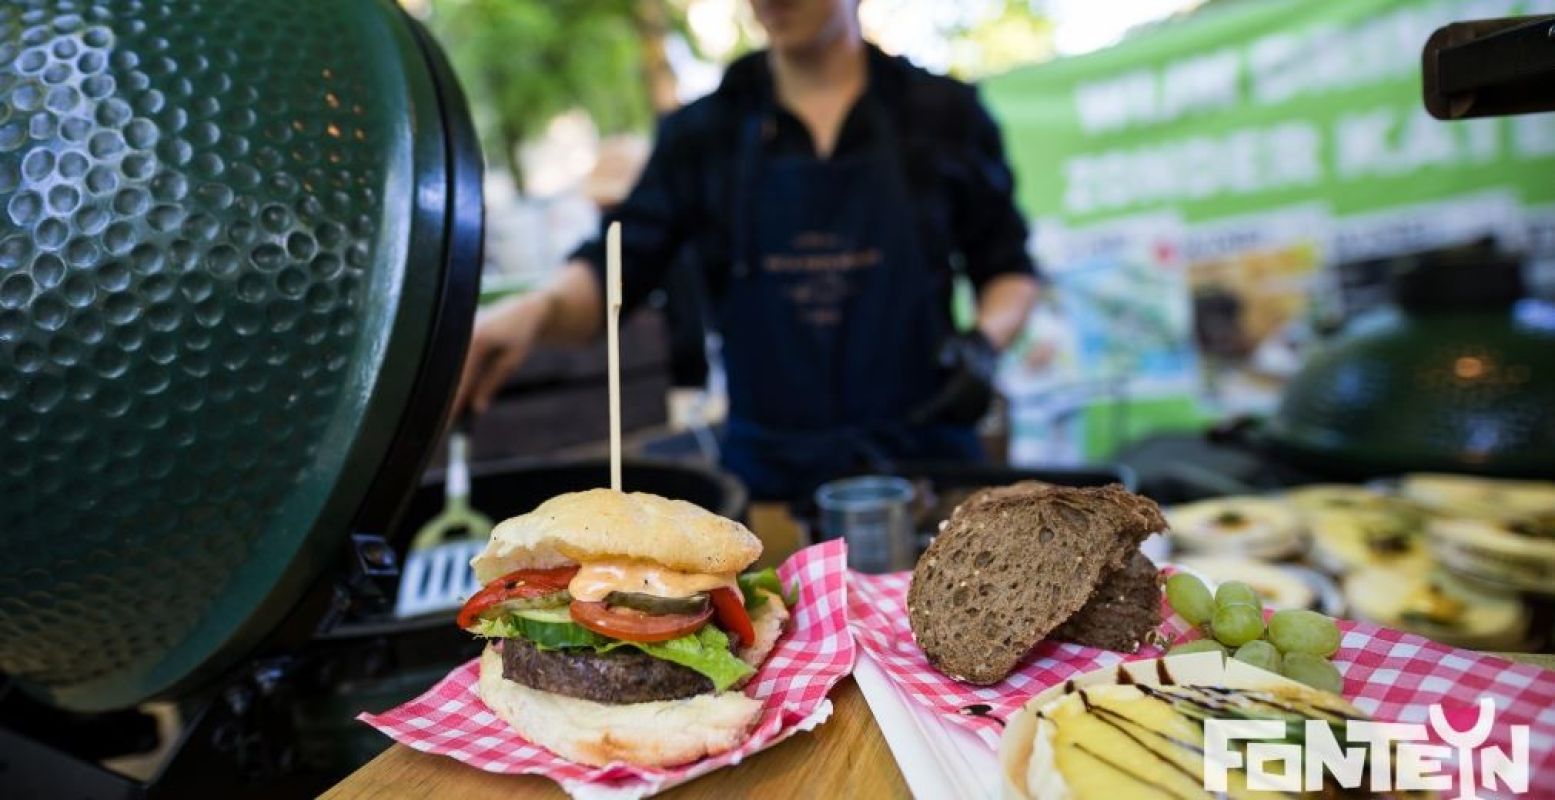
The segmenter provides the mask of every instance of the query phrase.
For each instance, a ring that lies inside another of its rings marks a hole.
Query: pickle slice
[[[707,609],[709,602],[708,596],[704,593],[682,598],[669,598],[631,592],[610,592],[604,600],[608,605],[626,607],[653,614],[665,614],[694,615],[703,613]]]

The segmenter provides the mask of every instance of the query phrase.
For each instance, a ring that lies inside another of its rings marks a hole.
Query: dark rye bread
[[[1020,497],[1058,487],[1054,484],[1035,480],[1023,480],[1009,485],[984,488],[971,495],[953,510],[952,519],[957,514],[969,513],[993,501],[1015,497]]]
[[[1137,551],[1122,568],[1105,574],[1092,596],[1082,608],[1050,634],[1049,638],[1121,652],[1134,652],[1147,634],[1160,625],[1160,573],[1152,561]],[[971,513],[991,500],[1027,495],[1053,488],[1053,484],[1032,480],[1025,480],[1010,485],[986,488],[970,496],[954,510],[954,514]]]
[[[909,621],[917,641],[934,667],[955,679],[989,685],[1004,678],[1033,646],[1082,608],[1099,584],[1103,575],[1122,567],[1146,536],[1167,527],[1155,503],[1115,485],[1101,488],[1056,487],[980,498],[977,507],[955,514],[919,560],[908,596]]]
[[[1159,572],[1153,561],[1136,551],[1123,568],[1105,575],[1094,593],[1082,608],[1051,633],[1050,638],[1121,652],[1134,652],[1149,632],[1155,630],[1161,622],[1160,605],[1161,592]]]

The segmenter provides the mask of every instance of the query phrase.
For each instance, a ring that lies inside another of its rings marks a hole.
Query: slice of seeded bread
[[[1161,621],[1160,605],[1161,595],[1159,572],[1153,561],[1136,551],[1123,568],[1104,576],[1099,586],[1082,608],[1050,634],[1050,638],[1121,652],[1134,652],[1149,632],[1157,628]]]
[[[1058,487],[1054,484],[1035,480],[1023,480],[1012,484],[984,488],[969,496],[954,509],[951,516],[972,512],[995,500],[1026,496]]]
[[[1082,608],[1105,575],[1122,567],[1146,536],[1167,526],[1155,503],[1115,485],[1101,488],[1056,487],[982,499],[976,507],[954,515],[917,564],[908,597],[909,621],[916,639],[933,666],[953,678],[979,684],[995,683],[1010,673],[1032,647]]]
[[[1160,625],[1160,572],[1147,557],[1136,551],[1123,568],[1105,574],[1089,601],[1076,613],[1051,633],[1048,638],[1122,652],[1135,652],[1146,636]],[[970,513],[993,500],[1029,495],[1055,488],[1052,484],[1030,479],[1005,486],[986,488],[972,495],[954,509],[954,514]]]

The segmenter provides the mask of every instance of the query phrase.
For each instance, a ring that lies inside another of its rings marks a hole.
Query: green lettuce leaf
[[[747,611],[754,611],[762,607],[767,600],[767,595],[758,590],[769,592],[774,596],[782,597],[784,593],[780,582],[774,569],[769,567],[760,571],[742,574],[737,577],[737,582],[742,593]]]
[[[496,618],[478,618],[473,625],[464,629],[468,632],[482,638],[512,638],[517,636],[516,629],[510,624],[507,616]]]
[[[659,643],[644,643],[613,641],[605,650],[621,646],[635,647],[651,656],[687,667],[705,676],[713,683],[715,690],[721,692],[745,677],[756,672],[753,668],[730,652],[728,636],[713,624],[702,626],[696,633]]]
[[[482,619],[469,629],[474,634],[489,638],[524,638],[543,650],[590,649],[597,653],[609,652],[621,647],[634,647],[650,656],[689,668],[707,677],[720,693],[755,670],[730,652],[728,636],[714,625],[705,625],[695,633],[660,643],[643,643],[612,639],[595,633],[574,623],[548,622],[507,614],[493,619]]]

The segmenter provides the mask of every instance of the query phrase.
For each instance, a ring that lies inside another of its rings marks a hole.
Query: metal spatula
[[[468,463],[468,419],[461,419],[449,434],[448,443],[449,452],[445,478],[445,503],[442,511],[421,527],[413,539],[406,558],[396,602],[395,615],[401,618],[455,610],[479,588],[469,564],[470,560],[485,548],[493,526],[491,519],[474,509],[469,502],[470,482]]]

